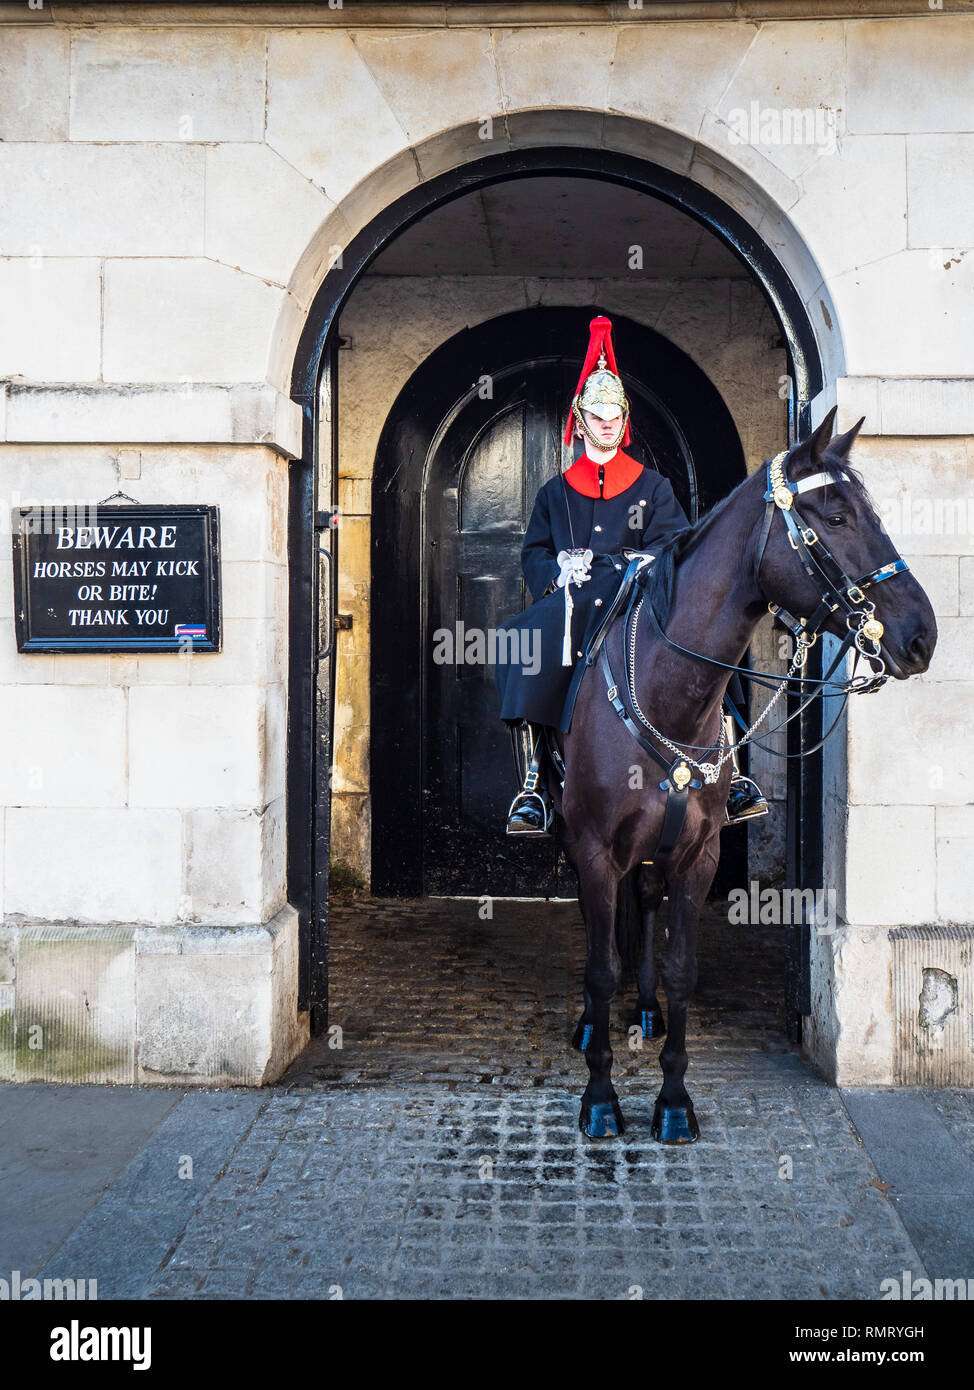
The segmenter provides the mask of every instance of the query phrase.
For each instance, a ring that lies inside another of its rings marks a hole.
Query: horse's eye
[[[844,514],[834,513],[826,517],[827,525],[831,528],[838,528],[846,525],[846,518]]]

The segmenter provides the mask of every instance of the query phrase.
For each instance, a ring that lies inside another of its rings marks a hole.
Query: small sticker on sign
[[[175,637],[206,637],[206,626],[201,624],[177,624],[175,627]]]

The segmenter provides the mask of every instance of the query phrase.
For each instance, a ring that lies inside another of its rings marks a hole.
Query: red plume
[[[601,352],[604,351],[607,369],[619,376],[611,335],[612,322],[605,316],[596,316],[590,323],[590,341],[576,389],[575,396],[579,395],[587,378],[596,367]],[[571,443],[575,424],[574,415],[570,409],[567,421],[564,439],[566,445]],[[628,419],[622,442],[623,446],[631,443]]]

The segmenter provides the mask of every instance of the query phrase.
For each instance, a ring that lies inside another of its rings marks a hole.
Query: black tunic
[[[667,478],[644,467],[633,484],[623,492],[609,499],[583,496],[557,475],[538,491],[521,552],[522,569],[534,602],[520,614],[503,625],[501,631],[519,631],[521,660],[495,664],[495,681],[501,697],[500,718],[512,722],[522,719],[568,731],[575,698],[585,667],[578,659],[617,591],[625,564],[622,548],[653,551],[689,524]],[[558,573],[557,552],[574,548],[588,548],[594,551],[590,579],[580,586],[572,585],[572,666],[562,666],[564,626],[564,593],[562,587],[541,598]],[[536,673],[530,669],[540,644],[540,661]]]

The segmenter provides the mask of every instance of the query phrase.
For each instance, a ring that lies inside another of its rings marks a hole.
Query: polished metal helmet
[[[612,449],[629,442],[629,403],[617,367],[611,336],[611,321],[603,315],[591,320],[589,347],[571,406],[565,432],[565,443],[570,444],[575,428],[600,449]],[[594,436],[584,421],[582,411],[589,411],[604,420],[621,419],[620,431],[614,442],[608,445]]]
[[[579,409],[592,412],[604,420],[611,420],[628,413],[629,405],[622,382],[619,376],[605,367],[604,355],[600,358],[598,367],[588,377],[578,398]]]

